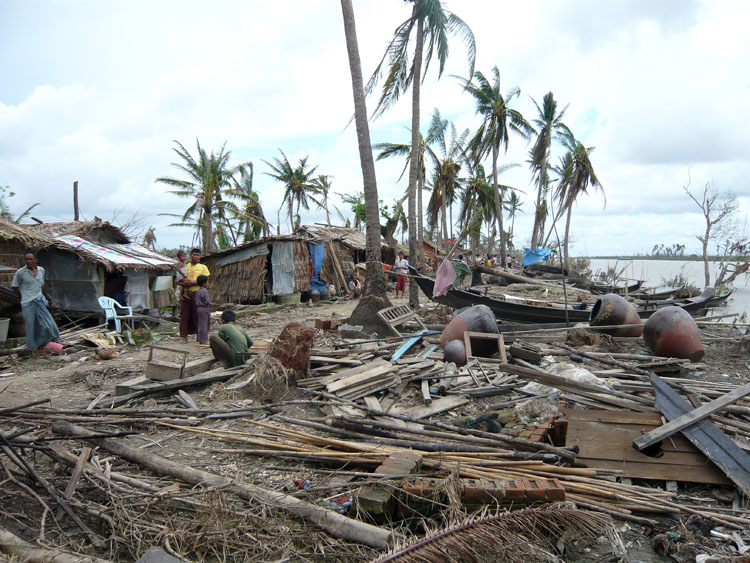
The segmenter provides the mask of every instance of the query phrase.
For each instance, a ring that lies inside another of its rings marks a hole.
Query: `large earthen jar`
[[[668,306],[658,310],[646,321],[643,331],[644,341],[652,352],[660,356],[689,359],[693,362],[701,361],[705,353],[699,328],[690,314],[681,308],[673,306]]]
[[[464,341],[464,333],[468,331],[473,332],[499,334],[499,332],[494,314],[490,308],[485,305],[475,305],[461,311],[450,321],[441,334],[440,339],[441,345],[445,346],[447,342],[455,340]],[[472,341],[472,354],[478,356],[483,356],[497,352],[497,346],[496,342],[485,340]]]
[[[625,325],[643,324],[634,305],[619,295],[611,293],[602,296],[596,302],[591,312],[589,324],[593,327],[598,326]],[[606,329],[601,331],[612,336],[625,337],[637,337],[641,335],[643,330],[642,326],[635,327]]]

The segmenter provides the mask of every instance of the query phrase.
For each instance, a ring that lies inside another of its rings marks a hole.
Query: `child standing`
[[[196,281],[199,288],[193,295],[194,305],[196,313],[196,333],[199,346],[209,346],[209,341],[208,335],[210,328],[210,317],[211,299],[208,290],[208,277],[204,275],[199,275]]]

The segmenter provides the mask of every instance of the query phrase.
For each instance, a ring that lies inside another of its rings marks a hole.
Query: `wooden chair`
[[[98,301],[105,313],[105,323],[112,319],[114,322],[116,332],[121,333],[121,321],[124,321],[126,328],[132,330],[132,321],[135,317],[133,315],[132,307],[120,305],[117,301],[110,297],[104,296],[98,297]],[[127,314],[122,314],[118,313],[118,310],[127,312]]]
[[[416,321],[421,326],[424,331],[427,331],[427,328],[417,314],[413,312],[407,304],[401,304],[380,310],[377,314],[390,328],[394,333],[395,336],[404,336],[395,328],[398,326],[412,320]]]

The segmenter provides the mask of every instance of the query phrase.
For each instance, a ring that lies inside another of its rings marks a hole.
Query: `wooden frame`
[[[424,331],[428,330],[426,326],[415,312],[413,312],[407,304],[401,304],[383,309],[377,312],[378,316],[387,324],[394,333],[394,336],[404,336],[395,328],[398,326],[412,320],[416,321]]]
[[[162,346],[153,345],[149,347],[145,375],[152,380],[162,381],[180,379],[184,377],[185,368],[187,361],[188,351],[170,348]],[[159,350],[182,355],[182,363],[177,365],[163,362],[155,361],[153,357],[154,350]]]
[[[481,360],[483,358],[472,355],[471,339],[478,339],[495,341],[497,342],[499,358],[502,363],[507,363],[507,356],[505,348],[504,341],[502,334],[492,333],[485,333],[466,331],[464,333],[464,339],[467,363],[473,359],[477,359]]]

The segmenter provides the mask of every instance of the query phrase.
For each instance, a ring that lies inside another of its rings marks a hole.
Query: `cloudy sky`
[[[72,219],[72,182],[79,180],[81,213],[121,223],[139,217],[141,227],[155,226],[158,246],[191,245],[192,231],[168,226],[171,220],[159,213],[181,213],[190,203],[171,194],[155,177],[175,174],[173,139],[194,151],[197,138],[205,148],[218,150],[225,141],[233,162],[254,161],[256,187],[269,220],[275,223],[283,188],[266,175],[266,164],[283,150],[293,162],[307,154],[320,173],[332,175],[334,192],[350,194],[362,189],[354,126],[346,127],[353,110],[340,4],[337,0],[240,1],[0,0],[0,184],[16,192],[9,205],[17,213],[39,201],[33,215],[47,221]],[[699,249],[695,236],[704,226],[699,210],[682,191],[689,179],[696,190],[709,181],[740,196],[742,221],[750,205],[750,74],[749,3],[742,0],[535,0],[517,1],[448,0],[444,3],[471,27],[477,39],[477,69],[488,75],[496,64],[504,92],[517,85],[522,91],[514,106],[531,119],[535,112],[531,98],[540,102],[548,90],[567,108],[565,122],[585,145],[595,147],[591,159],[607,196],[583,197],[573,215],[574,254],[585,255],[649,252],[655,244],[685,244],[689,251]],[[453,75],[466,76],[465,50],[454,38],[447,67],[441,80],[433,67],[422,91],[423,125],[436,107],[460,129],[478,127],[473,105]],[[410,5],[398,0],[354,0],[363,70],[369,77],[397,25],[409,16]],[[502,162],[522,164],[502,179],[522,191],[523,211],[516,220],[516,246],[529,243],[534,192],[526,162],[528,145],[516,137]],[[371,124],[372,142],[409,142],[410,108],[408,96]],[[399,181],[402,162],[377,163],[380,198],[390,203],[405,191],[405,180]],[[304,224],[324,220],[322,210],[312,210],[301,217]]]

